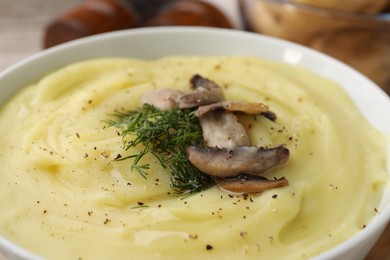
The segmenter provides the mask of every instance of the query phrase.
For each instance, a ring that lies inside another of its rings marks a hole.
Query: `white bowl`
[[[86,38],[58,46],[41,52],[7,69],[0,74],[0,107],[22,87],[37,80],[46,74],[70,63],[91,58],[106,57],[127,57],[149,59],[172,55],[251,55],[285,63],[295,64],[306,67],[315,72],[338,83],[351,97],[371,124],[381,131],[390,134],[390,113],[384,111],[390,111],[390,99],[381,89],[365,77],[353,69],[334,59],[320,53],[299,45],[265,36],[239,31],[219,29],[188,27],[157,27],[159,28],[136,29],[114,32]],[[317,259],[359,259],[364,257],[372,247],[390,220],[390,187],[388,185],[380,206],[380,212],[367,227],[353,237],[336,247],[331,249],[314,258]],[[0,254],[13,259],[41,259],[1,237],[0,238]],[[388,162],[388,170],[390,175],[390,145],[389,143]]]

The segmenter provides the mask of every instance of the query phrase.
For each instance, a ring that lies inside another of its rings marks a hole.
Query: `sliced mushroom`
[[[183,109],[186,108],[192,108],[220,101],[224,99],[222,90],[219,85],[212,81],[199,75],[194,75],[190,81],[191,87],[195,90],[194,93],[186,94],[180,97],[178,101],[179,108]]]
[[[219,187],[226,190],[233,192],[257,193],[263,192],[263,191],[280,187],[288,185],[288,180],[283,177],[279,179],[269,180],[264,177],[260,176],[256,176],[245,174],[241,174],[234,177],[226,178],[216,177],[215,180]]]
[[[218,110],[206,114],[200,117],[199,118],[200,124],[202,128],[203,132],[203,138],[206,146],[212,147],[227,148],[232,149],[237,146],[250,146],[249,138],[243,125],[239,122],[237,117],[233,113],[222,110]]]
[[[237,147],[233,149],[212,147],[201,148],[196,146],[190,146],[187,150],[190,162],[201,171],[207,174],[218,177],[227,177],[236,176],[242,173],[247,173],[253,175],[259,175],[265,172],[282,166],[286,164],[289,158],[289,150],[283,146],[278,146],[273,148],[245,147]]]
[[[268,106],[258,102],[253,102],[231,101],[220,101],[208,105],[200,106],[198,107],[197,112],[198,116],[201,116],[209,112],[222,109],[227,110],[225,111],[236,112],[236,111],[243,112],[249,114],[260,114],[268,111],[269,110]]]
[[[182,91],[168,88],[162,88],[164,89],[151,90],[145,93],[141,100],[141,104],[145,104],[145,103],[153,105],[163,111],[166,111],[174,108],[177,107],[177,102],[180,97],[184,94]]]

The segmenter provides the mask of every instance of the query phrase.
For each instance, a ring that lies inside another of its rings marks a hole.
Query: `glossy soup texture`
[[[170,57],[149,61],[115,58],[89,60],[73,64],[47,75],[35,84],[24,88],[1,109],[0,120],[0,235],[37,254],[49,259],[135,259],[168,258],[173,259],[209,257],[220,259],[246,257],[250,259],[304,259],[318,254],[344,241],[364,228],[377,213],[383,189],[387,182],[385,137],[368,124],[348,96],[338,85],[303,68],[249,57],[190,57]],[[169,173],[150,154],[143,160],[152,166],[146,179],[135,172],[130,172],[131,160],[114,161],[118,154],[124,156],[138,150],[124,151],[120,129],[106,126],[115,110],[134,110],[139,107],[142,95],[148,90],[168,87],[190,92],[189,80],[193,74],[199,74],[216,82],[222,87],[226,99],[263,102],[279,117],[273,122],[261,116],[238,115],[240,120],[247,130],[252,144],[258,146],[274,146],[283,144],[290,149],[290,160],[285,167],[265,174],[268,179],[285,177],[290,181],[287,186],[248,196],[228,194],[215,186],[202,192],[183,198],[169,187]]]

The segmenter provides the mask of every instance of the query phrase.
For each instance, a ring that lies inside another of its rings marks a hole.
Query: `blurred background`
[[[390,94],[390,0],[297,0],[293,2],[280,0],[138,0],[0,0],[0,71],[23,59],[44,49],[70,40],[109,31],[148,26],[175,25],[192,25],[217,27],[251,31],[285,39],[303,44],[333,56],[351,65],[369,77]],[[366,259],[390,259],[390,225]]]
[[[41,50],[42,48],[42,39],[46,25],[52,20],[56,18],[60,13],[70,9],[84,2],[84,0],[67,0],[63,1],[57,0],[0,0],[0,71],[13,64]]]
[[[0,0],[0,70],[40,50],[74,39],[105,32],[138,27],[170,25],[192,25],[218,27],[251,31],[296,42],[330,55],[352,66],[371,79],[390,94],[390,0],[220,0],[69,0],[65,1],[53,0]]]

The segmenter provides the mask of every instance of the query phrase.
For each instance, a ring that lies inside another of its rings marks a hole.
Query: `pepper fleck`
[[[198,237],[198,235],[194,234],[189,234],[189,238],[193,239],[197,239]]]
[[[208,250],[212,250],[213,248],[213,246],[208,244],[206,246],[207,251]]]

